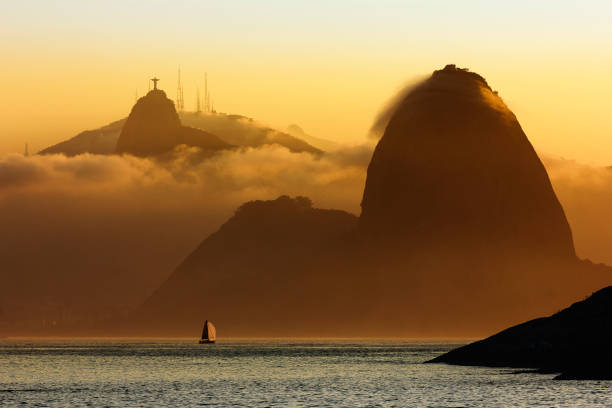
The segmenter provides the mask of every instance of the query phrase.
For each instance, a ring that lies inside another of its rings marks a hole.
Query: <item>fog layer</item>
[[[172,160],[161,162],[127,156],[81,155],[69,158],[59,155],[25,157],[15,154],[0,156],[0,272],[3,283],[0,290],[0,301],[5,310],[26,315],[59,308],[73,314],[86,314],[111,308],[123,310],[133,307],[149,295],[198,244],[225,221],[241,203],[256,199],[273,199],[283,194],[309,196],[317,207],[342,209],[357,215],[372,146],[366,145],[345,147],[317,158],[307,153],[297,154],[276,146],[220,153],[207,161],[200,162],[197,149],[179,149]],[[612,264],[612,255],[608,243],[612,241],[612,218],[608,215],[612,202],[612,169],[590,166],[545,155],[543,160],[572,228],[579,257]]]
[[[263,148],[224,152],[202,162],[196,149],[179,149],[171,159],[161,162],[129,156],[80,155],[70,158],[60,155],[24,157],[16,154],[0,156],[0,271],[3,283],[0,287],[0,304],[7,312],[29,315],[31,311],[64,309],[76,314],[86,313],[90,310],[125,309],[133,306],[148,296],[205,237],[219,227],[242,202],[257,199],[271,199],[283,194],[310,196],[321,207],[345,209],[357,213],[365,175],[364,169],[369,159],[369,148],[365,146],[350,148],[318,158],[306,153],[297,154],[280,147],[268,146]]]

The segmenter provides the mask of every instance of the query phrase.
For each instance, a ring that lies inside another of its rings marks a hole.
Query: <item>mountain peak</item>
[[[129,153],[140,156],[144,156],[161,153],[170,150],[176,145],[175,136],[180,131],[181,123],[173,102],[167,97],[164,91],[157,89],[148,92],[146,96],[140,98],[133,107],[131,112],[123,128],[117,143],[117,153]]]
[[[468,79],[479,83],[489,89],[491,89],[488,84],[484,77],[474,72],[472,72],[467,68],[460,68],[453,64],[447,64],[443,69],[434,71],[431,78],[448,77]]]
[[[172,100],[168,98],[163,90],[153,89],[137,101],[125,123],[117,142],[116,153],[127,153],[139,156],[150,156],[167,152],[182,144],[199,147],[205,150],[217,150],[232,147],[216,136],[201,130],[183,126]]]
[[[514,115],[480,75],[448,64],[416,87],[399,102],[376,148],[368,170],[360,221],[361,229],[369,236],[403,243],[412,248],[418,247],[472,245],[481,248],[496,248],[503,251],[509,248],[551,253],[561,256],[575,256],[570,228],[560,204],[553,190],[545,169]]]

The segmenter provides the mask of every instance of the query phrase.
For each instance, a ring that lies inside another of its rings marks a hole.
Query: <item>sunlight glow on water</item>
[[[552,381],[553,375],[513,374],[515,370],[420,364],[458,345],[450,343],[335,341],[231,341],[202,346],[189,341],[41,341],[6,341],[0,342],[0,406],[32,405],[37,406],[226,406],[251,407],[390,407],[417,406],[441,407],[576,406],[612,406],[611,381]]]

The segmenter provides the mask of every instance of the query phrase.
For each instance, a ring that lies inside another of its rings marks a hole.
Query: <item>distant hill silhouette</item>
[[[85,153],[105,155],[114,154],[116,150],[118,138],[125,123],[126,119],[121,119],[110,124],[94,130],[88,130],[80,133],[74,137],[51,146],[40,151],[39,154],[63,154],[70,157]]]
[[[329,151],[333,150],[338,149],[339,145],[333,141],[313,136],[307,133],[299,126],[295,124],[292,124],[287,127],[286,132],[291,135],[305,141],[315,147],[323,151]]]
[[[303,333],[302,326],[320,325],[320,334],[330,322],[324,318],[330,313],[337,317],[334,309],[346,299],[342,288],[351,287],[350,276],[344,276],[341,268],[334,271],[335,276],[328,275],[327,269],[343,260],[344,250],[339,243],[346,242],[356,227],[357,217],[342,211],[315,209],[308,198],[281,196],[275,200],[244,203],[221,228],[203,241],[178,267],[166,283],[153,294],[141,309],[142,317],[159,333],[167,330],[174,333],[191,334],[191,329],[200,326],[203,313],[211,320],[221,325],[224,335],[239,334],[247,331],[254,335],[280,334],[286,331]]]
[[[175,118],[170,106],[159,94],[153,94],[160,97],[153,99],[160,103],[151,105],[167,112],[159,116],[143,113],[152,121],[146,120],[139,125],[142,132],[147,132],[155,142],[160,144],[157,148],[180,142],[193,146],[201,145],[205,149],[219,145],[218,141],[212,142],[211,136],[216,136],[228,145],[244,147],[260,147],[266,145],[279,145],[297,153],[306,152],[314,154],[321,154],[322,150],[291,134],[260,125],[252,119],[237,115],[229,115],[221,113],[197,113],[186,112],[178,113],[178,117],[182,125],[190,126],[189,130],[177,131]],[[116,153],[118,140],[127,119],[122,119],[97,129],[85,131],[72,138],[41,150],[39,154],[62,154],[70,156],[86,153],[107,155]],[[163,128],[165,132],[171,131],[172,136],[167,140],[160,139]],[[153,134],[144,125],[152,127]],[[200,130],[205,132],[201,134],[194,130]]]
[[[123,127],[117,142],[116,153],[128,153],[138,156],[147,156],[156,155],[167,152],[180,145],[194,146],[209,151],[215,151],[229,148],[232,146],[214,135],[198,129],[187,127],[182,125],[173,103],[162,90],[154,89],[145,96],[139,99],[134,106]]]
[[[269,145],[276,144],[287,148],[294,153],[308,152],[314,154],[319,154],[323,152],[306,141],[302,138],[299,138],[285,132],[279,131],[260,124],[254,120],[240,115],[231,115],[220,113],[205,114],[203,113],[182,113],[181,120],[187,125],[206,130],[217,135],[227,142],[237,146],[250,147],[259,147],[265,145]]]
[[[541,163],[514,116],[481,76],[449,65],[415,88],[396,106],[370,163],[358,226],[352,233],[338,234],[333,228],[317,239],[318,229],[309,229],[307,241],[301,238],[308,223],[318,226],[328,222],[321,212],[308,211],[307,222],[294,227],[284,211],[271,203],[254,217],[235,217],[188,258],[140,310],[143,315],[160,317],[148,327],[171,327],[185,331],[205,315],[215,314],[219,324],[236,335],[272,334],[283,335],[420,336],[464,336],[488,333],[552,311],[612,282],[612,269],[576,259],[570,228]],[[325,253],[319,245],[325,236]]]
[[[601,379],[612,380],[612,352],[609,347],[612,342],[612,285],[598,291],[586,299],[548,317],[535,319],[507,329],[488,338],[453,350],[430,361],[432,363],[445,363],[463,365],[505,367],[536,368],[543,372],[562,372],[558,379]]]

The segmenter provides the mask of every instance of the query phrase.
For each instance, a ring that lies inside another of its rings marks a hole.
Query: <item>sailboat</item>
[[[203,328],[201,340],[200,339],[199,344],[208,344],[215,343],[216,339],[216,331],[215,327],[212,323],[207,320],[206,320]]]

